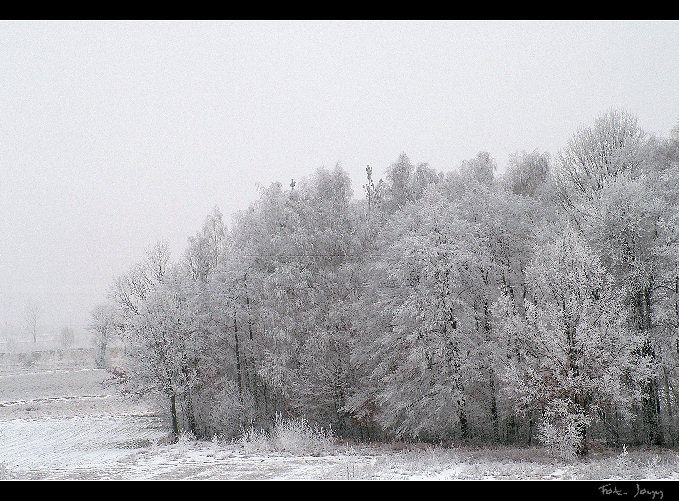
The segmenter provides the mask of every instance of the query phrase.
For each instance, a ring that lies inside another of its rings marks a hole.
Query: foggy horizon
[[[257,198],[257,186],[306,178],[322,165],[332,169],[338,162],[351,178],[355,198],[359,198],[368,163],[378,180],[403,152],[415,163],[427,163],[436,170],[451,171],[481,151],[488,151],[502,173],[512,152],[538,150],[555,156],[575,131],[609,109],[623,109],[638,117],[640,126],[648,133],[666,137],[679,118],[679,23],[673,22],[83,22],[1,22],[0,27],[0,63],[2,69],[0,143],[0,331],[12,328],[21,338],[27,302],[40,304],[42,331],[55,334],[66,324],[82,332],[94,305],[103,300],[113,278],[127,271],[157,240],[165,240],[176,257],[215,205],[228,221]]]

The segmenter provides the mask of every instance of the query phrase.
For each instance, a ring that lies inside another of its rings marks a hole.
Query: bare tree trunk
[[[660,431],[659,417],[660,413],[660,406],[657,380],[654,376],[651,380],[646,383],[644,390],[644,395],[642,401],[642,405],[644,420],[646,424],[646,439],[648,444],[659,446],[663,444],[662,435]]]
[[[250,348],[248,362],[248,370],[250,385],[254,400],[256,415],[260,414],[261,405],[258,384],[258,380],[256,372],[254,349],[254,343],[253,328],[251,310],[250,299],[247,284],[247,272],[244,275],[244,281],[248,321],[249,343]]]
[[[234,312],[233,320],[234,332],[235,349],[236,365],[236,370],[237,382],[239,394],[239,398],[242,403],[243,401],[243,395],[242,380],[241,369],[240,352],[238,336],[238,332],[236,314],[235,309]]]
[[[467,419],[466,414],[464,411],[464,409],[460,409],[459,414],[460,432],[462,441],[466,441],[468,438],[468,423]]]
[[[493,430],[493,434],[492,438],[494,443],[498,443],[500,435],[499,424],[499,420],[497,406],[497,394],[494,379],[491,372],[490,379],[490,388],[492,393],[491,398],[491,405],[490,410],[492,422]]]
[[[674,445],[674,420],[673,416],[672,403],[671,404],[672,397],[669,386],[669,381],[666,367],[663,367],[664,386],[667,404],[668,418],[668,432],[670,444],[668,445]]]
[[[173,392],[170,398],[171,409],[172,425],[173,434],[176,439],[179,435],[179,428],[177,416],[176,403],[176,396]]]
[[[187,417],[189,428],[192,434],[196,437],[198,436],[196,429],[196,423],[192,401],[191,393],[189,392],[187,395]]]
[[[660,402],[657,377],[654,374],[644,387],[644,393],[642,401],[643,416],[646,423],[647,431],[646,439],[650,445],[655,445],[659,446],[663,444],[663,439],[660,427]],[[645,288],[636,295],[636,310],[638,326],[648,337],[651,327],[651,292],[650,288]],[[642,348],[642,355],[649,356],[656,360],[656,354],[651,344],[651,340],[647,337]]]
[[[587,435],[587,430],[584,424],[581,423],[577,425],[578,439],[578,443],[576,449],[576,455],[580,457],[586,456],[588,452]]]

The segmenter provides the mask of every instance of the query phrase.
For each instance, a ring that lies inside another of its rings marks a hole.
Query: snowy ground
[[[247,453],[240,443],[181,441],[175,444],[167,444],[167,423],[146,404],[122,399],[104,371],[84,367],[60,368],[55,370],[29,368],[0,371],[0,478],[157,479],[437,479],[544,479],[679,478],[679,454],[674,451],[631,451],[627,454],[613,451],[593,457],[582,463],[570,464],[553,459],[539,448],[447,449],[428,447],[399,450],[392,446],[373,446],[338,444],[332,453],[323,456],[293,455],[270,452]]]

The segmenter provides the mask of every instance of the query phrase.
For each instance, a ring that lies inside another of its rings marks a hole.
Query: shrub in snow
[[[275,450],[297,454],[301,454],[305,453],[314,454],[326,453],[333,449],[333,436],[331,430],[327,430],[321,427],[312,426],[308,421],[303,418],[288,420],[283,420],[280,414],[277,414],[272,433],[272,438]]]
[[[8,470],[3,463],[0,463],[0,480],[2,480],[11,479],[12,477]]]
[[[560,401],[546,409],[544,420],[538,432],[538,439],[555,455],[563,459],[569,460],[573,460],[585,451],[584,432],[589,424],[590,420],[581,412],[573,412],[569,409],[568,402]]]
[[[326,454],[332,452],[334,445],[334,437],[331,430],[311,425],[305,418],[298,418],[286,420],[278,413],[272,428],[269,432],[253,429],[247,430],[241,437],[241,441],[246,453],[275,451],[299,455],[309,454],[314,455]]]
[[[243,433],[240,440],[246,454],[261,453],[269,452],[272,448],[269,436],[265,431],[253,428],[250,428]]]

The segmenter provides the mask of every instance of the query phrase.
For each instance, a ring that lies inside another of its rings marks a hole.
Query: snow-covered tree
[[[573,228],[566,228],[565,232],[537,249],[533,262],[526,271],[528,291],[524,315],[520,315],[509,301],[499,301],[500,336],[506,357],[506,369],[503,374],[504,389],[519,409],[527,413],[539,409],[543,418],[541,434],[544,441],[564,453],[584,454],[587,450],[587,434],[592,424],[613,409],[628,410],[634,389],[625,381],[639,378],[639,369],[648,365],[648,357],[634,354],[635,342],[625,324],[619,296],[612,279],[597,256]],[[639,356],[645,359],[639,364]]]
[[[36,344],[40,321],[41,309],[37,302],[29,302],[26,307],[24,320],[25,322],[25,327],[28,335],[34,344]]]
[[[363,386],[352,398],[351,407],[358,414],[374,411],[373,419],[398,436],[447,439],[457,436],[466,437],[468,432],[467,413],[471,393],[479,383],[479,356],[483,341],[483,321],[475,312],[485,301],[484,277],[491,265],[480,227],[464,220],[456,214],[455,207],[432,187],[420,202],[406,206],[388,225],[383,236],[384,242],[380,253],[366,271],[367,289],[363,296],[374,302],[368,306],[362,301],[360,307],[366,307],[360,327],[365,333],[355,356],[366,376]]]
[[[489,152],[479,152],[476,157],[470,160],[465,160],[460,167],[460,172],[462,176],[473,179],[482,184],[489,185],[493,183],[494,179],[494,174],[497,169],[495,162],[490,156]]]
[[[116,330],[116,310],[107,303],[103,303],[96,306],[92,311],[90,317],[90,322],[87,329],[93,334],[93,343],[96,351],[95,358],[95,363],[98,368],[106,368],[108,361],[108,356],[107,349],[115,334]]]
[[[582,128],[569,140],[568,145],[559,156],[555,173],[563,203],[568,207],[573,207],[580,200],[590,198],[593,192],[601,188],[606,180],[623,172],[631,177],[635,177],[642,172],[647,151],[647,136],[639,126],[637,118],[624,111],[612,110],[596,118],[593,127]]]
[[[518,195],[534,196],[547,180],[550,170],[550,159],[548,153],[539,153],[537,150],[530,153],[523,152],[512,155],[509,160],[509,164],[504,176],[503,180],[511,192]]]

